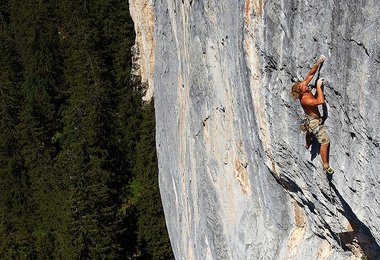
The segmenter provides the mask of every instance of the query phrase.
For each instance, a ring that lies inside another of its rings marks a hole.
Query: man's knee
[[[321,144],[320,143],[321,147],[326,147],[330,145],[330,142],[328,142],[326,143]]]

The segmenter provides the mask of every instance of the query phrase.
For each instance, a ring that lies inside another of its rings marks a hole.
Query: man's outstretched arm
[[[317,81],[317,85],[316,89],[317,93],[316,98],[314,97],[306,97],[301,99],[301,104],[303,105],[312,106],[316,106],[321,105],[325,103],[324,92],[323,94],[322,86],[323,78],[322,78]]]
[[[325,57],[324,55],[320,55],[319,59],[316,62],[312,67],[309,72],[305,79],[303,80],[302,84],[308,85],[309,83],[312,79],[318,68],[320,64],[322,64],[325,59]]]

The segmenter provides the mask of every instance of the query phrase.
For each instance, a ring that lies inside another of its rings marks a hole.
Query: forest
[[[173,259],[158,187],[158,171],[155,140],[154,100],[143,102],[144,87],[137,77],[131,77],[132,63],[131,49],[135,40],[134,25],[129,13],[129,2],[121,0],[21,0],[0,0],[0,222],[0,259]]]

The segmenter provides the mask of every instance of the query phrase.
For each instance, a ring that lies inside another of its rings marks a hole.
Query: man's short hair
[[[301,88],[301,83],[302,82],[298,81],[292,84],[291,96],[295,99],[299,99],[301,95],[301,91],[300,86]]]

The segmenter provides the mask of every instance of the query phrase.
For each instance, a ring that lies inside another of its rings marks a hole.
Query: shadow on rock
[[[320,149],[320,145],[318,141],[314,138],[313,137],[313,142],[311,148],[310,155],[311,153],[311,161],[313,161],[319,154]]]
[[[335,186],[331,181],[331,176],[329,179],[329,184],[341,204],[342,209],[338,209],[341,214],[349,221],[349,225],[345,228],[346,232],[339,233],[342,248],[347,251],[349,250],[357,256],[365,255],[367,259],[380,259],[380,247],[373,236],[368,227],[358,218],[349,205],[344,199],[339,192]]]
[[[299,193],[304,195],[304,193],[302,189],[292,180],[286,176],[281,177],[283,178],[276,178],[277,183],[280,185],[291,194],[295,194]],[[315,213],[315,209],[316,207],[314,203],[308,200],[307,200],[301,196],[298,196],[298,198],[303,202],[298,204],[302,207],[306,206],[307,208],[308,206],[309,211]]]

